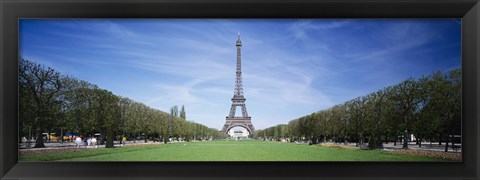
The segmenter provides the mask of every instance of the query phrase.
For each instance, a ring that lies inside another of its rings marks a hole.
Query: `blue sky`
[[[187,119],[215,128],[221,129],[229,112],[234,91],[237,32],[241,32],[243,81],[247,110],[256,129],[262,129],[294,119],[398,83],[410,77],[417,78],[438,70],[447,71],[461,66],[461,21],[456,19],[272,19],[82,19],[25,19],[20,21],[20,55],[29,60],[51,67],[64,74],[93,83],[118,95],[130,98],[166,112],[174,105],[186,105]]]

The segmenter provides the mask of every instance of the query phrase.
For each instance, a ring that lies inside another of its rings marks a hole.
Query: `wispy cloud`
[[[350,20],[325,20],[320,25],[317,21],[319,20],[300,20],[300,21],[293,23],[287,30],[291,31],[293,35],[296,39],[303,40],[310,38],[309,34],[313,31],[323,31],[335,29],[347,26],[350,22]]]

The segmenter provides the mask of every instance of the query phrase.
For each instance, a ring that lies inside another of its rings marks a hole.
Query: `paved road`
[[[414,143],[410,143],[408,146],[409,149],[418,150],[440,151],[445,151],[445,143],[442,143],[442,145],[438,145],[438,142],[430,144],[431,143],[422,143],[422,147]],[[393,150],[402,149],[403,145],[404,144],[398,143],[397,142],[397,146],[393,146],[393,143],[388,143],[390,144],[384,144],[384,149],[387,150]],[[455,151],[454,148],[453,150],[450,143],[449,146],[448,151],[450,152],[461,152],[461,148],[459,148]],[[455,144],[455,146],[462,146],[459,144]]]
[[[73,148],[77,148],[75,143],[74,142],[70,142],[66,141],[64,143],[56,142],[46,142],[44,143],[46,147],[44,148],[33,148],[34,144],[35,143],[30,143],[29,146],[29,148],[27,148],[27,143],[21,143],[19,147],[20,150],[23,151],[39,150],[46,149],[58,149]],[[157,142],[150,141],[146,143],[143,141],[136,141],[135,143],[132,141],[126,141],[126,145],[132,145],[151,144],[159,144],[161,143]],[[119,142],[120,141],[114,141],[114,145],[115,147],[119,147],[121,146]],[[105,145],[97,145],[97,148],[105,148]],[[85,148],[85,146],[81,146],[81,148]]]
[[[438,142],[432,142],[432,144],[431,144],[428,142],[426,142],[422,143],[422,147],[418,147],[420,146],[414,143],[416,142],[410,142],[408,146],[409,149],[415,150],[419,150],[438,151],[442,151],[442,153],[445,149],[445,143],[442,143],[442,145],[438,145]],[[395,147],[393,142],[391,142],[387,144],[383,143],[384,149],[382,150],[390,151],[403,149],[403,144],[398,142],[397,143]],[[461,152],[461,148],[457,149],[457,151],[456,151],[451,148],[451,144],[449,144],[448,152]],[[355,147],[355,143],[349,143],[345,145],[351,146],[354,147]],[[459,144],[454,144],[457,146],[462,146]],[[340,145],[344,145],[343,143],[338,144]],[[328,144],[332,144],[334,143],[330,143]]]

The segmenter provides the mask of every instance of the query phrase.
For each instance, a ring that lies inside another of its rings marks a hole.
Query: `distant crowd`
[[[75,140],[76,146],[77,148],[83,145],[86,148],[90,147],[95,148],[97,148],[97,139],[94,137],[87,138],[82,136],[80,137],[76,137]]]

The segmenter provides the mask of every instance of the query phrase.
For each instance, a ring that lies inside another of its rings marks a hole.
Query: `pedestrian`
[[[80,147],[80,146],[82,142],[82,141],[81,137],[78,137],[78,135],[75,139],[76,146],[77,148]]]
[[[92,138],[91,137],[87,139],[87,146],[91,146],[91,142]]]
[[[122,139],[122,146],[125,145],[126,141],[127,140],[125,136],[123,136]]]
[[[91,145],[95,148],[97,148],[96,142],[97,142],[96,138],[94,136],[91,140]]]
[[[86,137],[83,137],[83,142],[86,149],[88,145],[87,138]]]

